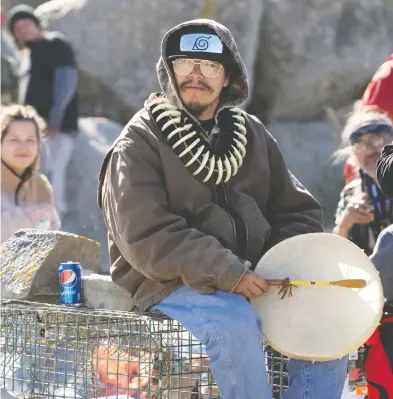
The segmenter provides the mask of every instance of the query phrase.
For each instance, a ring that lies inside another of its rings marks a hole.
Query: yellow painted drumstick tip
[[[362,288],[366,287],[367,283],[365,280],[361,279],[345,279],[347,280],[329,281],[290,281],[290,284],[295,285],[333,285],[348,288]]]
[[[338,286],[346,288],[363,288],[367,286],[366,280],[360,279],[344,279],[346,280],[328,281],[301,281],[269,280],[265,281],[270,285],[283,285],[287,284],[294,285],[331,285]]]

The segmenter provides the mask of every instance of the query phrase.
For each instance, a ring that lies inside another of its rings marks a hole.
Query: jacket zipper
[[[212,184],[213,192],[214,192],[217,205],[221,207],[227,214],[231,222],[237,247],[237,253],[235,253],[239,258],[244,259],[246,253],[248,241],[248,229],[244,218],[236,208],[234,207],[229,198],[228,192],[225,183],[221,183],[218,185]],[[207,137],[205,138],[207,144],[214,150],[218,138],[215,134],[211,143],[209,141]],[[150,115],[155,126],[160,132],[160,130],[154,118]],[[201,124],[197,120],[197,123],[206,137]]]
[[[248,231],[246,223],[244,218],[232,203],[229,197],[227,187],[224,182],[214,187],[217,194],[217,203],[228,215],[231,221],[234,234],[237,245],[237,251],[236,255],[244,260],[247,247],[248,235]]]
[[[236,255],[240,258],[244,259],[246,253],[248,241],[248,230],[247,225],[244,218],[239,211],[235,207],[230,199],[227,188],[227,184],[223,183],[216,185],[212,183],[213,188],[217,202],[217,205],[221,207],[227,214],[231,222],[235,239],[237,246],[237,251]],[[212,143],[212,147],[214,150],[218,137],[214,137]]]

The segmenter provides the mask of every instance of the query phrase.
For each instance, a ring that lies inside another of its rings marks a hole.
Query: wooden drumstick
[[[292,281],[288,279],[268,279],[264,281],[266,281],[269,285],[273,286],[294,285],[331,285],[343,287],[348,288],[363,288],[367,286],[367,282],[362,279],[350,279],[334,281]]]

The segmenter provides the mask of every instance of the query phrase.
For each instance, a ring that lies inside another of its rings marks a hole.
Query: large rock
[[[62,230],[85,236],[100,243],[102,250],[102,263],[101,272],[109,272],[109,265],[107,243],[107,232],[102,215],[97,205],[97,189],[99,172],[103,158],[116,138],[121,133],[123,126],[104,118],[81,118],[79,121],[79,133],[76,139],[75,147],[68,171],[67,178],[67,201],[70,208],[70,211],[64,219],[62,225]]]
[[[99,243],[88,239],[84,237],[62,232],[30,229],[18,231],[2,245],[0,255],[2,268],[0,276],[2,296],[3,299],[26,299],[34,296],[59,294],[60,290],[58,279],[58,269],[61,262],[74,261],[80,263],[82,267],[94,271],[99,271],[101,262],[101,251]]]
[[[338,108],[360,97],[368,81],[378,67],[392,51],[393,25],[393,2],[385,0],[296,0],[265,0],[264,13],[261,25],[258,60],[256,64],[254,97],[251,109],[264,120],[302,120],[319,119],[324,112],[325,107]]]
[[[325,212],[325,225],[330,229],[334,222],[334,215],[339,198],[340,192],[344,186],[344,182],[342,165],[333,165],[332,156],[334,152],[339,146],[340,139],[338,133],[330,122],[315,121],[313,122],[300,122],[276,123],[267,126],[268,130],[277,140],[289,168],[322,205]]]
[[[102,115],[125,122],[135,111],[142,107],[144,101],[151,92],[160,90],[157,80],[155,66],[159,58],[161,38],[170,28],[184,21],[202,17],[213,18],[229,27],[237,42],[249,72],[251,82],[256,51],[259,26],[263,2],[259,0],[207,0],[203,1],[183,0],[161,0],[141,1],[119,0],[114,1],[102,0],[52,0],[38,7],[37,13],[49,28],[65,33],[75,48],[81,73],[81,106],[85,113]]]
[[[83,286],[84,302],[85,306],[96,309],[104,309],[128,311],[134,306],[131,298],[131,294],[119,286],[114,283],[109,275],[91,274],[82,278]]]
[[[27,4],[35,8],[36,7],[45,2],[45,0],[2,0],[1,2],[1,6],[5,12],[8,12],[8,10],[15,6],[24,3],[22,4]]]

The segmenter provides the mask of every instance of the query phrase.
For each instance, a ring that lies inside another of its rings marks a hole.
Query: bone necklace
[[[242,165],[246,152],[247,139],[246,137],[247,131],[245,125],[245,120],[240,109],[236,108],[225,109],[219,114],[226,113],[225,117],[231,116],[232,118],[218,140],[223,140],[224,142],[217,151],[213,151],[203,134],[199,132],[196,123],[179,110],[167,99],[163,98],[159,98],[154,100],[149,104],[151,115],[163,133],[168,143],[189,170],[193,176],[204,175],[203,182],[205,183],[211,180],[217,185],[223,182],[228,182],[231,177],[235,176]]]

